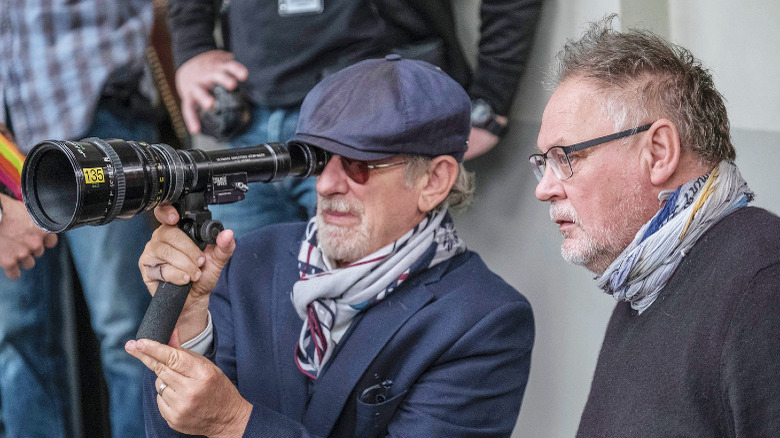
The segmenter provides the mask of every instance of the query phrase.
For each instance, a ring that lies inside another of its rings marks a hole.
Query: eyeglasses
[[[544,154],[539,153],[530,155],[529,160],[533,167],[534,173],[538,181],[541,181],[544,175],[546,164],[549,161],[550,166],[559,180],[564,180],[569,178],[574,175],[569,154],[579,151],[614,140],[630,136],[648,130],[652,125],[652,123],[638,127],[568,146],[556,146],[552,147]]]
[[[406,160],[388,163],[378,163],[374,161],[367,161],[355,160],[339,156],[342,167],[348,177],[358,184],[365,184],[369,178],[371,170],[388,168],[399,165],[405,164]]]

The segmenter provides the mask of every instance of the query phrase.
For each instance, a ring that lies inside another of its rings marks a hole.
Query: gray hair
[[[693,151],[706,163],[715,164],[723,160],[733,161],[737,155],[730,139],[730,126],[723,97],[715,88],[712,76],[688,50],[667,41],[649,31],[632,29],[626,32],[619,32],[612,29],[613,14],[591,25],[578,41],[569,40],[557,55],[547,84],[556,87],[569,78],[583,78],[596,85],[603,113],[614,121],[616,131],[633,128],[663,118],[671,120],[678,130],[682,149]]]
[[[463,209],[470,205],[475,187],[475,181],[474,174],[466,170],[463,163],[459,163],[459,170],[458,175],[454,184],[444,201],[435,207],[435,211],[439,209],[447,203],[450,209]],[[407,187],[411,187],[429,170],[432,158],[423,156],[411,156],[406,156],[406,183]]]

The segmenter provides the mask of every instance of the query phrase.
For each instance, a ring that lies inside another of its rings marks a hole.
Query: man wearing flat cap
[[[307,223],[271,225],[235,243],[231,230],[221,232],[215,244],[202,251],[175,226],[179,216],[172,207],[159,207],[155,213],[161,224],[139,262],[145,282],[153,292],[159,280],[184,285],[192,280],[192,289],[169,346],[148,340],[130,341],[125,349],[149,367],[144,383],[147,435],[168,436],[181,433],[217,436],[296,437],[373,437],[377,436],[484,437],[510,436],[517,417],[528,376],[535,327],[530,306],[524,297],[487,268],[483,261],[458,237],[448,209],[467,203],[472,190],[470,177],[461,165],[470,128],[470,100],[462,87],[431,64],[390,55],[384,59],[363,61],[325,78],[306,96],[294,140],[328,150],[333,155],[317,180],[317,216]]]

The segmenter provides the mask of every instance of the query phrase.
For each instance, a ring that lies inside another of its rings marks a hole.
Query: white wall
[[[536,201],[533,194],[535,182],[526,158],[533,151],[543,108],[549,95],[541,85],[546,66],[566,39],[579,37],[587,21],[597,20],[612,12],[620,14],[623,25],[647,27],[688,48],[712,70],[717,86],[725,97],[731,118],[738,163],[747,181],[757,194],[756,204],[780,214],[780,87],[777,83],[780,70],[780,34],[775,27],[780,20],[780,2],[759,0],[546,0],[532,57],[510,117],[512,125],[509,133],[496,150],[467,164],[477,175],[478,188],[476,201],[469,211],[456,216],[459,231],[471,248],[479,252],[491,268],[528,297],[534,307],[537,334],[528,389],[513,437],[570,437],[574,435],[586,398],[605,327],[614,302],[596,288],[591,276],[585,269],[566,264],[559,256],[560,237],[549,219],[547,206]],[[476,50],[478,0],[456,0],[464,43],[473,57]]]
[[[689,49],[711,68],[718,88],[727,100],[733,127],[739,129],[780,132],[780,84],[780,32],[777,27],[780,16],[780,2],[769,0],[689,0],[676,3],[674,8],[670,9],[671,37],[675,42]]]

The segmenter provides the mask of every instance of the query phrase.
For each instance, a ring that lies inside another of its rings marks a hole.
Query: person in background
[[[73,261],[89,312],[91,324],[99,342],[103,374],[107,385],[111,433],[116,437],[143,437],[141,382],[143,367],[125,353],[122,345],[134,336],[150,299],[139,276],[132,274],[151,230],[150,217],[138,217],[98,227],[82,227],[58,236],[44,233],[34,225],[22,202],[0,193],[3,214],[0,220],[0,258],[5,275],[0,277],[0,371],[1,419],[6,437],[69,437],[78,434],[79,424],[74,424],[72,411],[79,412],[69,385],[69,370],[65,342],[73,338],[66,334],[62,305],[63,293],[71,293],[68,257]],[[44,139],[123,138],[153,142],[156,137],[156,123],[150,97],[154,95],[153,86],[144,82],[145,55],[153,19],[152,1],[143,0],[112,1],[108,0],[48,1],[27,0],[0,3],[0,56],[5,62],[0,63],[0,121],[9,127],[23,153]]]
[[[211,0],[171,0],[169,12],[178,91],[181,98],[184,119],[191,133],[201,133],[200,113],[214,106],[213,86],[218,85],[228,90],[238,90],[250,104],[251,117],[245,130],[229,138],[229,147],[240,147],[275,141],[286,141],[294,134],[301,102],[314,85],[324,77],[360,60],[396,52],[407,58],[426,60],[441,67],[469,90],[472,101],[472,125],[467,158],[481,154],[493,147],[506,130],[507,115],[529,55],[542,0],[482,0],[480,38],[476,72],[473,76],[457,37],[453,8],[449,0],[410,1],[406,0],[267,0],[259,1],[237,0],[218,2]],[[247,202],[212,207],[213,213],[240,237],[262,225],[309,219],[315,212],[316,193],[313,179],[289,181],[252,187],[247,194]],[[220,49],[214,36],[220,4],[224,48]]]
[[[323,79],[304,100],[294,142],[316,146],[333,154],[317,179],[318,211],[311,221],[265,227],[237,242],[229,229],[217,235],[217,243],[201,251],[175,225],[179,217],[171,207],[159,207],[155,214],[162,223],[138,263],[151,292],[160,280],[184,285],[192,280],[192,288],[169,346],[146,339],[128,342],[126,349],[155,373],[147,372],[144,381],[147,432],[154,436],[177,436],[177,432],[215,436],[277,437],[282,436],[380,437],[391,436],[470,437],[509,437],[516,422],[528,377],[535,324],[528,300],[491,271],[459,238],[448,209],[466,204],[473,189],[471,176],[461,165],[470,128],[470,98],[458,83],[430,63],[389,55],[384,59],[365,60]]]
[[[780,217],[749,204],[755,197],[736,165],[726,107],[711,75],[689,51],[644,30],[615,31],[610,17],[591,26],[579,41],[569,41],[559,53],[553,75],[557,86],[544,111],[537,146],[540,152],[529,157],[537,177],[536,198],[550,204],[550,215],[563,236],[562,255],[569,262],[584,266],[595,274],[599,287],[619,301],[610,319],[577,436],[590,437],[730,436],[735,437],[779,436],[780,432],[780,271]]]

